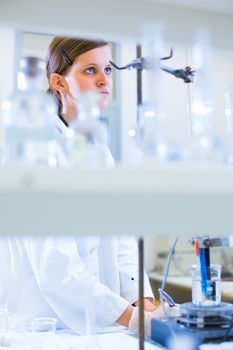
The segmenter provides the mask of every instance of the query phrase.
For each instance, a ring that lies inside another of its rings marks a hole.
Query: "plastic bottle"
[[[100,120],[99,95],[91,91],[80,94],[77,104],[77,117],[74,121],[70,123],[70,127],[73,132],[73,135],[70,139],[68,150],[68,156],[71,166],[88,167],[98,167],[113,166],[114,164],[113,158],[108,147],[108,134],[106,125]]]
[[[55,129],[53,123],[56,113],[56,105],[52,97],[43,90],[44,62],[36,57],[25,57],[21,59],[17,75],[17,87],[11,96],[2,103],[1,109],[3,133],[3,151],[2,164],[10,163],[17,164],[43,164],[52,167],[57,165],[55,133]]]

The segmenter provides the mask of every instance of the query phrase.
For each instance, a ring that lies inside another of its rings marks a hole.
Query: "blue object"
[[[169,319],[168,321],[166,320],[161,320],[154,318],[151,321],[151,339],[158,344],[162,345],[162,346],[167,348],[169,344],[170,342],[171,344],[171,338],[173,338],[180,335],[180,336],[185,335],[190,337],[191,338],[194,345],[193,349],[198,350],[201,343],[201,339],[199,336],[198,332],[193,332],[186,328],[179,325],[176,318]],[[176,349],[179,350],[187,350],[185,349]]]
[[[205,254],[204,248],[200,248],[200,268],[201,278],[202,294],[205,296],[207,296],[207,284],[208,286],[207,280],[208,282],[207,270]]]

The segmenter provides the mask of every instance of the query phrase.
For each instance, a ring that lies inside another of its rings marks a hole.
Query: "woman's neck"
[[[65,105],[63,105],[63,107],[60,114],[61,114],[62,117],[66,122],[68,124],[77,118],[77,111],[75,107],[76,106],[69,106],[69,107]]]

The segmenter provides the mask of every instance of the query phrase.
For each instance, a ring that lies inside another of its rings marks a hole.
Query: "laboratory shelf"
[[[1,235],[112,235],[127,234],[139,236],[146,235],[171,234],[175,235],[212,234],[233,234],[233,170],[227,167],[191,164],[168,164],[146,168],[119,166],[109,169],[49,169],[41,167],[26,168],[14,167],[2,167],[0,173],[0,189]]]

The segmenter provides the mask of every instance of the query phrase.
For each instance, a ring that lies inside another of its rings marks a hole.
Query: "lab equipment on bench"
[[[101,97],[96,93],[91,91],[80,93],[78,101],[78,118],[70,122],[70,136],[67,142],[67,148],[68,160],[71,166],[78,167],[94,168],[99,167],[110,167],[114,165],[114,161],[108,146],[108,132],[106,123],[100,119],[100,109]]]
[[[162,293],[162,298],[164,298],[169,305],[171,307],[175,306],[175,303],[171,296],[166,292],[160,288],[158,290],[161,295]]]
[[[174,77],[182,79],[185,83],[189,83],[193,82],[193,79],[195,71],[189,66],[187,66],[183,68],[172,68],[161,63],[160,64],[160,68],[161,70],[174,76]],[[135,69],[140,70],[150,70],[154,68],[154,65],[152,60],[148,57],[142,57],[133,60],[129,63],[124,66],[118,66],[117,64],[112,61],[110,61],[111,65],[118,70],[122,70],[126,69],[131,70]],[[159,58],[162,61],[167,60],[173,57],[173,49],[171,49],[169,55],[164,57]]]
[[[221,265],[217,264],[212,264],[209,266],[205,267],[204,272],[204,277],[202,270],[198,265],[192,265],[191,269],[192,273],[192,300],[193,304],[198,305],[206,305],[204,306],[213,305],[219,305],[221,302]]]
[[[161,34],[158,30],[154,35],[147,33],[147,39],[150,52],[148,57],[140,57],[123,66],[119,66],[115,63],[110,61],[113,67],[119,70],[129,69],[130,70],[136,69],[138,74],[144,70],[149,71],[148,80],[148,92],[150,95],[148,101],[142,101],[142,82],[141,77],[138,81],[137,91],[138,97],[138,117],[136,129],[129,131],[130,141],[130,161],[133,163],[140,163],[142,160],[151,162],[151,158],[161,161],[174,161],[181,160],[184,156],[174,140],[168,134],[167,122],[161,105],[163,98],[163,94],[162,81],[160,75],[161,71],[168,73],[177,78],[182,79],[185,83],[189,83],[193,82],[194,72],[191,67],[180,68],[176,69],[163,64],[162,61],[170,59],[173,55],[173,48],[168,56],[164,57],[159,56],[162,50],[162,41]]]
[[[191,241],[193,245],[197,264],[193,265],[191,269],[192,273],[192,302],[187,302],[180,305],[180,317],[170,317],[163,320],[156,319],[152,319],[151,326],[151,339],[167,347],[169,339],[178,335],[189,335],[196,339],[197,347],[202,343],[206,343],[213,342],[213,343],[233,340],[233,304],[221,301],[221,265],[215,264],[211,264],[210,253],[210,248],[217,247],[233,247],[233,236],[227,236],[211,238],[207,236],[193,237]]]
[[[3,102],[1,107],[3,144],[3,156],[2,163],[6,164],[11,163],[24,165],[41,164],[51,167],[57,166],[57,145],[55,142],[55,129],[53,124],[56,114],[57,107],[52,96],[43,91],[44,63],[42,60],[36,57],[28,56],[21,58],[17,72],[17,87],[10,97]]]
[[[221,300],[221,289],[220,285],[221,281],[221,265],[215,264],[210,264],[210,252],[209,248],[200,243],[200,240],[194,238],[193,242],[194,246],[194,250],[197,261],[197,265],[192,265],[191,272],[192,270],[192,302],[197,305],[213,305],[220,304]]]
[[[42,317],[38,318],[33,318],[31,321],[31,331],[34,333],[38,333],[38,332],[46,334],[51,334],[55,335],[56,331],[56,327],[57,319],[52,317]]]
[[[191,99],[189,108],[190,112],[191,138],[190,142],[191,150],[191,160],[197,162],[203,162],[226,163],[227,158],[226,147],[220,137],[218,136],[217,131],[214,126],[214,114],[215,112],[213,94],[213,77],[212,64],[214,55],[212,51],[211,38],[210,34],[207,30],[201,29],[195,33],[193,44],[193,64],[195,68],[195,83],[192,88]]]
[[[159,162],[172,162],[181,160],[185,157],[184,152],[178,144],[179,142],[175,140],[173,135],[169,131],[169,124],[164,112],[162,101],[164,101],[165,91],[161,77],[161,71],[168,73],[177,78],[181,78],[184,82],[189,83],[193,82],[194,71],[189,67],[178,69],[174,69],[164,65],[161,61],[167,60],[173,56],[173,49],[167,57],[160,57],[163,52],[163,36],[162,29],[158,26],[149,26],[145,31],[142,41],[148,53],[147,57],[139,57],[131,62],[123,66],[119,66],[115,63],[111,61],[112,66],[119,70],[136,70],[138,78],[137,81],[137,124],[135,129],[130,129],[129,134],[129,162],[132,164],[145,164],[150,166]],[[146,77],[147,93],[147,98],[143,100],[142,95],[142,80],[140,75],[143,70],[147,71]],[[141,51],[137,45],[137,57],[139,50],[141,56]]]

